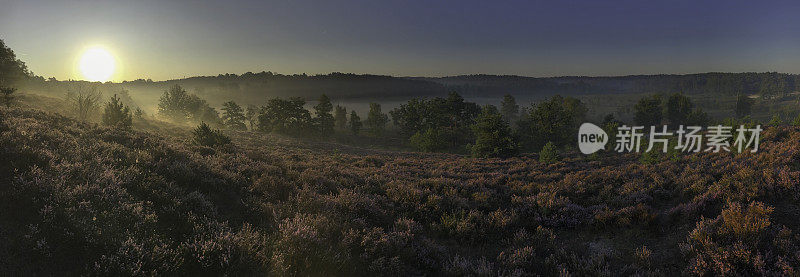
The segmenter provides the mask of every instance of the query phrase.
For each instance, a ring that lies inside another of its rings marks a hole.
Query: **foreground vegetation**
[[[536,155],[504,159],[478,159],[454,155],[378,151],[257,133],[227,132],[233,142],[209,148],[193,142],[188,130],[170,135],[83,123],[58,115],[17,108],[0,108],[0,206],[0,262],[0,271],[13,275],[142,274],[235,274],[272,273],[280,275],[406,275],[439,274],[459,275],[596,274],[602,275],[637,274],[796,274],[800,258],[798,187],[800,179],[800,130],[788,127],[771,127],[764,131],[759,153],[698,153],[642,164],[635,155],[605,154],[589,158],[566,153],[562,160],[540,162]]]

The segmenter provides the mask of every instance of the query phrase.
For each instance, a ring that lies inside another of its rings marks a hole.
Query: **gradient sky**
[[[170,1],[0,0],[0,36],[38,76],[81,79],[76,72],[76,63],[83,49],[101,44],[116,56],[123,70],[114,76],[115,81],[148,78],[163,80],[187,76],[268,71],[283,73],[327,73],[332,71],[410,76],[439,76],[476,73],[539,76],[584,75],[622,75],[631,74],[766,71],[800,73],[800,1],[596,1],[441,1],[429,0],[381,1],[370,0],[322,1],[291,0],[281,1]]]

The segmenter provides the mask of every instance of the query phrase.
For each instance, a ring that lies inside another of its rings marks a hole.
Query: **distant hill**
[[[156,82],[141,80],[122,82],[123,86],[133,89],[142,88],[161,91],[174,84],[180,84],[192,92],[211,99],[221,97],[250,102],[260,102],[272,97],[302,97],[311,100],[324,93],[335,99],[405,99],[416,97],[440,96],[449,91],[456,91],[467,97],[495,97],[509,94],[525,97],[547,96],[557,94],[567,95],[644,93],[669,93],[681,91],[689,94],[704,93],[716,93],[726,95],[735,95],[740,93],[781,96],[800,90],[800,75],[779,73],[708,73],[677,75],[640,75],[605,77],[570,76],[564,77],[531,77],[508,75],[467,75],[443,77],[397,77],[378,75],[342,73],[337,72],[323,75],[311,75],[301,74],[287,75],[268,72],[253,73],[249,72],[244,74],[221,74],[217,76],[205,76]]]
[[[398,99],[404,99],[410,96],[428,96],[441,95],[447,92],[444,85],[429,81],[378,75],[341,73],[333,73],[322,75],[308,75],[302,74],[286,75],[269,72],[253,73],[249,72],[241,75],[231,74],[221,74],[217,76],[205,76],[156,82],[145,80],[139,80],[121,83],[132,90],[157,88],[159,92],[177,83],[190,91],[213,101],[218,98],[253,103],[260,103],[274,97],[302,97],[312,101],[324,93],[335,99],[373,99],[377,100],[389,98]]]
[[[172,85],[179,84],[188,91],[205,99],[213,106],[219,106],[228,100],[248,105],[263,105],[268,99],[276,97],[301,97],[313,102],[322,94],[328,95],[335,103],[400,102],[413,98],[443,96],[448,92],[454,91],[469,99],[498,99],[506,94],[512,94],[524,103],[557,94],[569,96],[612,94],[642,94],[683,92],[689,94],[706,94],[705,98],[716,99],[715,95],[733,97],[741,93],[761,96],[765,99],[780,99],[800,90],[800,75],[780,73],[708,73],[677,75],[640,75],[605,77],[572,76],[562,77],[531,77],[507,75],[467,75],[443,77],[397,77],[380,75],[341,73],[318,75],[297,74],[287,75],[270,72],[248,73],[242,74],[222,74],[215,76],[203,76],[163,81],[140,80],[100,84],[100,90],[109,95],[127,90],[135,102],[147,112],[154,112],[160,95]],[[59,98],[70,86],[86,82],[79,81],[45,82],[42,77],[31,79],[29,88]]]
[[[662,93],[683,92],[692,94],[697,93],[716,93],[728,95],[735,95],[740,93],[776,96],[782,96],[800,90],[800,74],[771,73],[709,73],[678,75],[639,75],[608,77],[597,77],[575,76],[542,78],[507,75],[466,75],[434,78],[428,77],[419,77],[411,79],[429,81],[445,85],[448,91],[457,91],[466,96],[498,96],[508,93],[521,96],[546,95],[557,94],[567,95],[621,93]]]

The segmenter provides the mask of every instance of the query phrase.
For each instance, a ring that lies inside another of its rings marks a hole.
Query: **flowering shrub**
[[[270,134],[235,132],[230,135],[236,147],[208,148],[191,144],[192,132],[151,124],[146,131],[103,127],[48,113],[0,107],[0,248],[0,271],[12,275],[478,275],[675,275],[680,273],[726,275],[796,275],[799,253],[795,210],[800,210],[800,130],[786,126],[766,128],[758,153],[687,153],[652,164],[639,162],[635,154],[604,153],[591,159],[564,151],[558,163],[543,163],[535,155],[503,159],[479,159],[449,154],[404,153],[360,148]]]

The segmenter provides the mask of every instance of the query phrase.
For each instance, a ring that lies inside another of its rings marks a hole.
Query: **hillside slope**
[[[405,153],[362,149],[249,133],[231,133],[235,145],[217,149],[187,145],[185,138],[138,131],[122,131],[78,122],[58,115],[29,110],[0,108],[0,254],[0,271],[13,275],[142,274],[221,274],[244,275],[267,272],[282,275],[462,275],[591,274],[610,275],[643,273],[670,274],[686,273],[797,274],[800,257],[798,184],[800,177],[800,129],[770,128],[764,132],[759,154],[689,154],[651,165],[640,163],[635,155],[602,155],[594,160],[576,156],[548,166],[530,157],[507,159],[475,159],[454,155]]]

